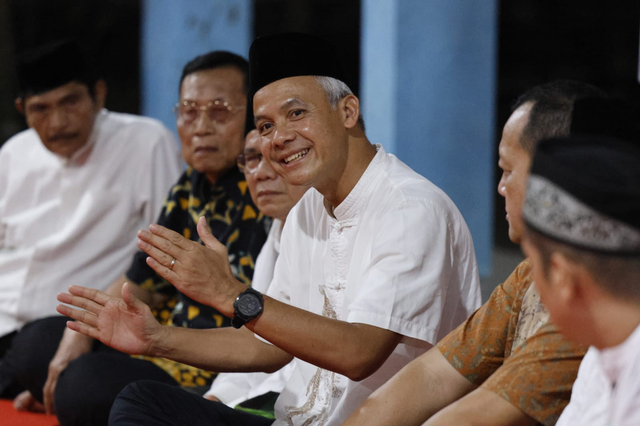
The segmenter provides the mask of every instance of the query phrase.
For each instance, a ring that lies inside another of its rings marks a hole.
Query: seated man
[[[525,259],[505,282],[496,288],[488,302],[457,329],[439,342],[437,346],[409,365],[366,401],[345,424],[350,426],[387,424],[420,425],[428,419],[427,425],[522,425],[538,423],[553,425],[568,402],[579,364],[586,349],[563,338],[554,325],[547,322],[548,312],[539,302],[539,295],[532,283],[532,269],[530,259]],[[602,99],[603,93],[595,88],[578,82],[558,81],[533,88],[521,96],[515,104],[513,113],[505,125],[499,147],[499,166],[504,171],[497,190],[505,199],[510,240],[520,244],[523,231],[521,212],[528,171],[536,142],[542,138],[573,133],[611,131],[597,126],[604,121],[609,107]]]
[[[110,112],[103,108],[107,92],[106,82],[98,77],[76,44],[68,40],[49,44],[23,54],[18,61],[19,96],[15,102],[16,108],[24,115],[29,128],[8,140],[0,151],[0,308],[0,396],[12,398],[21,388],[12,380],[13,370],[4,357],[18,331],[27,323],[56,314],[54,296],[73,282],[101,289],[126,271],[128,260],[137,249],[132,234],[139,226],[154,220],[160,211],[164,194],[179,175],[181,162],[176,141],[169,130],[154,119]],[[19,358],[46,356],[37,345],[18,353]]]
[[[197,330],[159,326],[146,306],[134,297],[128,284],[122,288],[123,301],[99,291],[73,286],[58,300],[88,309],[82,312],[61,304],[58,311],[79,320],[67,323],[70,328],[96,338],[123,351],[167,357],[215,371],[275,371],[295,359],[296,368],[276,404],[276,424],[338,425],[374,390],[460,323],[479,303],[479,281],[471,237],[464,220],[450,199],[438,188],[366,138],[358,100],[348,87],[333,43],[306,34],[281,34],[255,39],[250,51],[251,95],[264,157],[289,184],[313,186],[287,216],[281,239],[281,250],[267,296],[241,286],[230,274],[227,252],[200,220],[197,228],[206,246],[196,245],[164,227],[152,225],[149,231],[139,231],[139,247],[149,254],[148,264],[190,297],[213,306],[231,319],[237,329]],[[110,414],[110,425],[169,424],[266,425],[274,420],[241,412],[158,382],[141,381],[127,387],[118,397]]]
[[[244,151],[238,158],[238,165],[244,172],[252,199],[262,213],[274,219],[268,238],[257,259],[253,278],[252,287],[258,291],[266,293],[273,278],[275,264],[280,252],[280,242],[283,225],[289,212],[305,193],[308,187],[290,185],[279,175],[273,169],[261,155],[260,134],[256,129],[247,134]],[[217,376],[210,389],[204,396],[208,399],[222,402],[232,407],[255,397],[254,411],[273,418],[273,404],[274,400],[269,393],[281,393],[295,365],[290,363],[273,374],[261,373],[223,373]],[[249,119],[254,120],[252,114]]]
[[[526,227],[523,248],[532,260],[536,285],[552,319],[566,336],[590,347],[580,367],[569,405],[560,418],[558,425],[603,425],[630,426],[640,424],[640,210],[640,137],[628,142],[621,139],[585,136],[541,142],[533,162],[523,212]]]
[[[180,83],[180,101],[176,107],[177,126],[182,145],[182,153],[189,167],[170,190],[158,219],[159,223],[199,244],[195,221],[204,217],[215,235],[227,248],[234,281],[245,287],[251,284],[254,262],[267,237],[269,221],[253,204],[244,177],[236,166],[236,158],[242,151],[244,143],[244,128],[247,93],[247,60],[228,52],[213,52],[196,58],[184,67]],[[106,425],[111,406],[118,393],[130,382],[144,378],[199,389],[203,392],[209,387],[216,373],[160,358],[148,357],[131,357],[102,345],[93,346],[93,340],[70,330],[65,331],[65,320],[61,317],[43,321],[55,322],[59,347],[51,352],[45,364],[23,357],[16,361],[19,381],[29,384],[28,388],[37,400],[43,399],[49,411],[54,409],[62,426],[78,424]],[[147,266],[145,253],[140,252],[133,257],[129,270],[114,281],[106,291],[110,294],[119,295],[124,282],[129,282],[140,299],[153,306],[169,300],[167,308],[159,310],[158,317],[171,326],[193,328],[215,328],[229,325],[229,320],[216,310],[185,295]],[[34,324],[19,346],[26,347],[52,334],[48,326]],[[177,302],[169,297],[177,297]]]

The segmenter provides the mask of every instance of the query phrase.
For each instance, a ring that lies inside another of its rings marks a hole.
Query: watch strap
[[[250,287],[244,291],[239,294],[233,304],[234,310],[234,315],[231,319],[231,324],[234,328],[239,329],[248,322],[254,319],[260,315],[263,311],[264,301],[262,293]],[[260,309],[253,315],[245,315],[240,312],[238,308],[238,304],[240,299],[247,294],[251,294],[255,295],[258,299],[260,303]]]

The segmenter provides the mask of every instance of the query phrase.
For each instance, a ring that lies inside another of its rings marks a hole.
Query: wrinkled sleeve
[[[549,426],[555,425],[562,412],[569,402],[573,384],[576,378],[580,364],[587,350],[584,346],[569,341],[562,336],[555,325],[547,323],[525,341],[524,345],[518,348],[507,358],[502,366],[480,386],[499,395],[539,422]]]
[[[407,199],[382,214],[375,222],[375,229],[361,229],[360,232],[373,232],[374,236],[358,286],[357,293],[350,304],[347,322],[362,323],[393,331],[408,337],[435,344],[453,268],[452,230],[447,213],[434,201],[421,199]],[[368,247],[357,247],[356,250],[368,250]]]
[[[486,380],[503,364],[507,351],[513,340],[523,293],[522,263],[509,277],[506,281],[495,289],[486,303],[475,312],[464,322],[437,344],[438,349],[457,371],[475,385],[480,385]]]

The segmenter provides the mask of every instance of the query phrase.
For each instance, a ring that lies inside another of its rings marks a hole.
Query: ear
[[[555,295],[564,306],[568,306],[574,304],[579,298],[581,294],[581,288],[582,268],[559,252],[553,252],[551,256],[549,264],[549,284],[553,287]]]
[[[359,102],[358,98],[354,95],[347,95],[347,96],[340,100],[340,108],[343,114],[344,122],[345,127],[349,129],[354,128],[357,124],[360,113]]]
[[[19,97],[15,99],[14,104],[14,105],[16,109],[20,114],[24,115],[24,106],[23,99],[20,97]]]
[[[97,113],[104,107],[108,90],[105,80],[100,79],[96,83],[94,87],[94,104]]]

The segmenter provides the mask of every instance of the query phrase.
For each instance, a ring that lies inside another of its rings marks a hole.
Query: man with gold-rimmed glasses
[[[228,52],[216,51],[195,58],[185,66],[180,80],[179,101],[174,109],[184,159],[189,166],[169,193],[157,223],[171,229],[192,240],[200,242],[195,224],[204,215],[215,236],[227,247],[233,275],[244,284],[251,285],[256,258],[267,237],[270,222],[253,203],[243,174],[236,165],[236,157],[243,152],[244,142],[246,101],[248,89],[246,59]],[[122,388],[136,380],[149,379],[186,387],[208,389],[216,374],[165,359],[146,357],[134,357],[109,349],[100,344],[92,348],[93,339],[66,329],[61,343],[49,367],[49,376],[56,378],[35,386],[43,387],[63,426],[71,424],[106,424],[111,404]],[[119,297],[124,282],[132,283],[136,296],[152,307],[159,308],[157,317],[172,326],[192,328],[215,328],[229,325],[230,320],[214,309],[198,303],[178,292],[175,287],[146,266],[146,254],[140,252],[135,255],[127,273],[111,284],[106,293]],[[37,342],[38,331],[34,329],[33,338]]]

